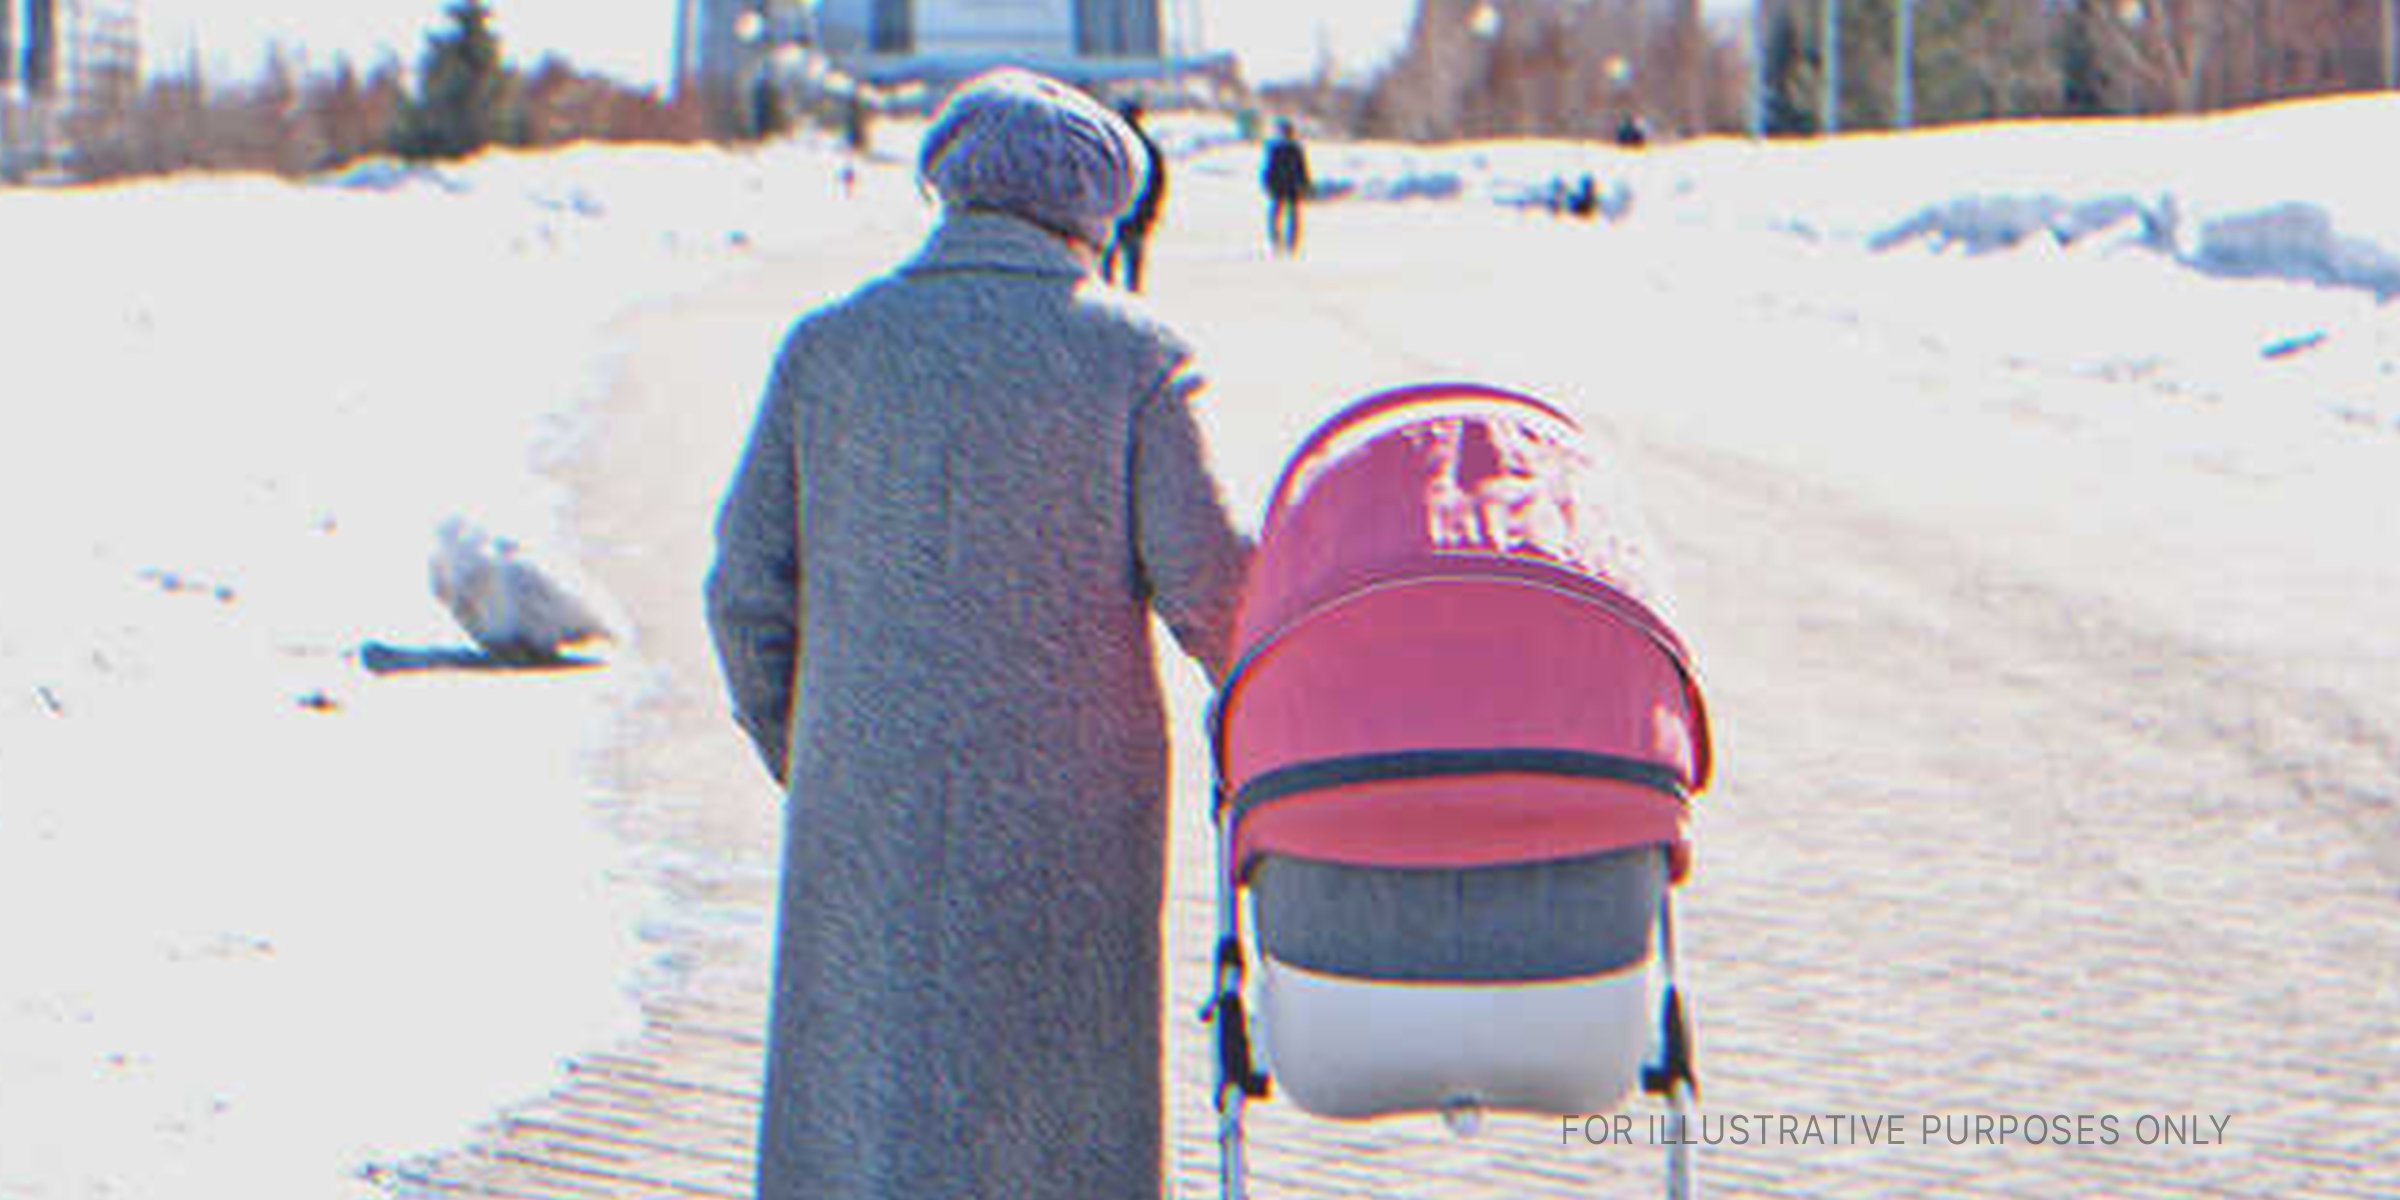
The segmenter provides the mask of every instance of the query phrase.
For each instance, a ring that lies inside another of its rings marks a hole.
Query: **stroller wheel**
[[[1688,1085],[1695,1100],[1698,1088],[1693,1059],[1693,1040],[1690,1016],[1683,1003],[1680,988],[1670,984],[1666,991],[1661,1016],[1662,1054],[1658,1063],[1645,1066],[1643,1074],[1643,1091],[1653,1095],[1670,1096],[1678,1084]]]

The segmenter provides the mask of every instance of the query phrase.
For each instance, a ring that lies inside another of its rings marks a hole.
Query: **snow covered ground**
[[[496,157],[434,173],[369,168],[307,186],[212,178],[0,201],[0,957],[0,1196],[335,1195],[366,1164],[442,1147],[505,1102],[543,1089],[560,1059],[629,1029],[643,910],[631,848],[609,837],[593,753],[646,683],[637,645],[593,673],[367,675],[358,646],[460,644],[423,580],[436,524],[455,511],[535,543],[561,542],[563,497],[542,468],[575,451],[579,415],[609,380],[611,321],[772,257],[870,238],[904,252],[928,215],[904,169],[878,162],[846,194],[829,151],[798,144],[752,154],[624,148]],[[2043,483],[1912,476],[1910,439],[1960,436],[1927,396],[1971,394],[2215,468],[2242,493],[2210,517],[2256,521],[2257,569],[2306,574],[2313,549],[2381,536],[2400,431],[2400,185],[2372,157],[2400,138],[2400,103],[2377,98],[2155,125],[2028,126],[1787,146],[1710,143],[1633,153],[1558,144],[1314,147],[1318,176],[1346,190],[1340,219],[1374,235],[1312,242],[1312,253],[1380,258],[1422,302],[1424,364],[1506,356],[1530,387],[1597,388],[1663,425],[1771,427],[1789,454],[1960,524],[2004,520],[1975,498]],[[1434,271],[1499,228],[1549,221],[1517,202],[1588,170],[1631,205],[1607,227],[1518,240],[1487,268],[1520,279],[1526,310],[1462,330]],[[1179,164],[1167,238],[1252,228],[1256,149],[1220,145]],[[1844,401],[1810,393],[1811,338],[1885,345],[1898,385]],[[1686,307],[1682,341],[1595,355],[1632,294]],[[2194,491],[2125,467],[2116,485],[2170,539]],[[1162,293],[1177,253],[1257,254],[1231,235],[1201,250],[1161,246]],[[1738,364],[1710,352],[1733,342],[1775,351]],[[2107,499],[2062,488],[2054,515]],[[2245,622],[2296,621],[2261,600]]]
[[[578,414],[608,379],[608,320],[738,268],[762,249],[768,210],[834,190],[822,155],[743,156],[615,150],[489,160],[433,176],[364,171],[308,188],[250,179],[204,179],[94,191],[0,193],[0,515],[8,581],[0,589],[0,1196],[334,1195],[366,1163],[451,1142],[502,1104],[546,1088],[564,1057],[630,1030],[639,908],[624,847],[603,828],[592,756],[644,679],[630,647],[609,670],[548,675],[469,672],[369,675],[356,654],[364,643],[440,652],[467,646],[426,585],[437,523],[459,512],[536,546],[559,547],[563,496],[540,468],[575,450]],[[821,221],[781,223],[801,238],[836,234]]]
[[[1729,276],[1775,269],[1752,254],[1749,235],[1770,234],[1807,280],[1759,279],[1759,288],[1794,297],[1852,295],[1866,305],[1861,322],[1939,335],[1965,348],[2089,372],[2138,372],[2206,396],[2236,393],[2272,409],[2305,406],[2374,424],[2400,419],[2400,334],[2380,300],[2400,296],[2400,184],[2371,165],[2372,150],[2400,130],[2400,97],[2309,102],[2202,120],[2030,124],[1763,146],[1725,140],[1644,152],[1540,142],[1483,143],[1433,149],[1389,145],[1319,146],[1312,157],[1319,184],[1362,200],[1527,206],[1586,173],[1624,205],[1633,229],[1728,239],[1728,251],[1680,269]],[[1228,146],[1205,153],[1186,172],[1231,182],[1255,176],[1255,152]],[[2330,286],[2198,287],[2192,276]],[[1995,258],[1968,270],[1955,259]]]

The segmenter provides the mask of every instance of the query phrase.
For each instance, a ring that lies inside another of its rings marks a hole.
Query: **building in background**
[[[1198,0],[815,0],[679,0],[676,62],[677,94],[698,94],[714,114],[738,117],[748,97],[765,80],[811,86],[823,82],[929,95],[977,71],[1000,65],[1022,66],[1085,84],[1168,79],[1195,74],[1231,77],[1231,58],[1198,52]]]
[[[139,49],[132,8],[136,0],[0,0],[0,179],[13,180],[57,165],[72,149],[61,133],[79,108],[95,101],[97,92],[117,92],[135,78]]]
[[[818,21],[827,51],[842,60],[899,69],[936,69],[948,63],[983,63],[1005,59],[1065,72],[1117,69],[1159,63],[1167,54],[1160,0],[823,0]]]
[[[57,97],[62,81],[63,27],[80,15],[83,6],[72,0],[0,0],[0,90],[20,102]]]

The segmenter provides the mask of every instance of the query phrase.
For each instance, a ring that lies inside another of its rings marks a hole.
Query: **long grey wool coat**
[[[1007,216],[971,213],[949,216],[917,257],[892,276],[800,321],[790,333],[720,520],[709,610],[737,716],[787,790],[787,829],[759,1175],[761,1200],[931,1198],[1130,1200],[1160,1195],[1162,1143],[1160,984],[1167,745],[1146,609],[1155,605],[1187,652],[1220,677],[1247,543],[1230,525],[1190,408],[1199,384],[1183,345],[1095,283],[1058,238]]]

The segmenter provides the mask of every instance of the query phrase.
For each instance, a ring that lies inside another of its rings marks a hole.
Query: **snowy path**
[[[2367,525],[2400,439],[2312,425],[2268,442],[2139,380],[2098,380],[1997,362],[1858,313],[1910,299],[1844,294],[1862,273],[1816,268],[1788,245],[1551,225],[1486,211],[1348,207],[1319,213],[1306,260],[1261,261],[1247,197],[1194,182],[1154,266],[1158,303],[1209,351],[1217,423],[1244,511],[1253,511],[1286,449],[1321,415],[1374,386],[1449,374],[1517,384],[1574,404],[1627,449],[1671,556],[1720,725],[1721,785],[1703,800],[1701,866],[1684,908],[1710,1112],[1908,1114],[1903,1147],[1748,1146],[1708,1152],[1703,1175],[1715,1195],[2371,1195],[2399,1157],[2400,832],[2392,804],[2400,765],[2400,657],[2380,628],[2400,567]],[[473,1150],[419,1170],[419,1184],[472,1184],[527,1195],[741,1194],[769,921],[775,804],[722,715],[696,607],[707,520],[777,330],[792,313],[888,261],[904,241],[804,256],[625,325],[626,367],[579,485],[578,521],[599,573],[642,620],[643,654],[659,671],[645,739],[621,750],[626,831],[649,846],[678,903],[649,933],[683,970],[652,990],[649,1034]],[[1645,1195],[1658,1165],[1648,1148],[1564,1146],[1549,1122],[1506,1122],[1463,1144],[1429,1121],[1353,1128],[1303,1120],[1271,1104],[1253,1126],[1260,1195]],[[1184,1196],[1214,1190],[1197,1005],[1209,920],[1195,673],[1175,666],[1183,814],[1173,910],[1176,1178]],[[1919,1117],[1970,1113],[2121,1115],[2126,1144],[2086,1148],[1923,1145]],[[2221,1146],[2134,1146],[2129,1123],[2140,1114],[2232,1116]]]
[[[1617,230],[1412,228],[1410,214],[1385,210],[1327,226],[1298,288],[1261,301],[1239,265],[1200,275],[1170,304],[1211,350],[1238,446],[1288,445],[1295,424],[1252,396],[1300,406],[1402,376],[1461,375],[1521,384],[1574,404],[1630,451],[1669,549],[1720,725],[1724,778],[1702,804],[1702,870],[1688,897],[1688,936],[1702,1008],[1710,1108],[1723,1113],[2237,1113],[2228,1149],[1746,1148],[1711,1159],[1718,1194],[2082,1193],[2096,1186],[2277,1195],[2367,1187],[2367,1164],[2392,1162],[2400,1020],[2380,998],[2400,987],[2400,828],[2392,782],[2400,773],[2400,662],[2382,629],[2400,566],[2369,526],[2400,444],[2352,437],[2332,421],[2264,443],[2139,384],[2095,385],[1998,367],[1843,320],[1843,273],[1777,275],[1775,245],[1739,247],[1656,229],[1616,245]],[[1554,1128],[1461,1156],[1425,1129],[1421,1163],[1439,1174],[1528,1172],[1504,1191],[1623,1154],[1558,1146]],[[1758,271],[1705,270],[1720,255]]]

